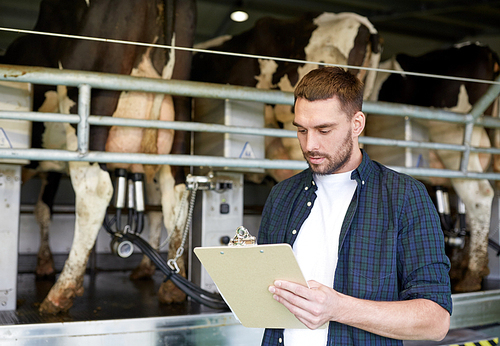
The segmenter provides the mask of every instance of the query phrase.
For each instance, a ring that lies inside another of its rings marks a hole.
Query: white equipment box
[[[215,190],[204,190],[198,191],[196,201],[192,226],[192,248],[197,247],[217,246],[226,245],[234,237],[236,229],[243,224],[243,173],[215,172],[214,180],[217,181]],[[207,272],[201,265],[196,256],[191,256],[191,281],[208,291],[217,292],[217,288]]]
[[[195,104],[194,111],[194,121],[228,126],[245,127],[264,128],[265,124],[264,117],[264,104],[256,102],[212,99],[202,99],[198,98],[194,100]],[[194,133],[194,154],[198,155],[219,156],[230,158],[248,158],[265,159],[265,140],[264,136],[221,133],[201,132]],[[239,171],[259,173],[263,173],[264,169],[254,168],[243,168],[245,169],[232,168],[231,171]]]
[[[18,253],[19,225],[21,174],[21,165],[30,162],[26,160],[6,160],[0,160],[0,231],[2,247],[0,253],[0,310],[16,310]],[[32,107],[32,95],[31,84],[10,82],[0,82],[0,110],[7,111],[30,111]],[[31,144],[31,122],[20,120],[0,120],[0,148],[29,148]]]

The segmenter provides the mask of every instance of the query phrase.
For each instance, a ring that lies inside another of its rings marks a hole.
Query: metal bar
[[[272,90],[272,91],[246,87],[188,81],[156,79],[85,71],[63,70],[48,68],[8,65],[0,65],[0,80],[5,80],[17,82],[25,82],[50,85],[64,85],[76,87],[82,84],[87,84],[93,88],[115,90],[122,90],[146,92],[160,93],[174,95],[211,98],[222,99],[229,99],[253,101],[274,104],[288,104],[293,105],[293,93]]]
[[[276,104],[294,105],[293,93],[273,90],[261,90],[256,88],[177,80],[165,80],[92,72],[9,65],[0,65],[0,80],[5,80],[17,82],[28,82],[38,84],[78,86],[83,83],[89,85],[93,88],[151,92],[187,96],[226,99],[225,98]],[[448,111],[431,109],[423,107],[383,102],[376,102],[364,101],[362,110],[369,114],[381,114],[397,116],[409,116],[415,118],[465,124],[471,121],[472,116],[468,114],[460,114]],[[484,119],[476,118],[477,123],[483,126],[500,128],[500,119]]]
[[[487,92],[483,95],[481,97],[474,105],[470,113],[473,119],[475,120],[481,116],[491,104],[500,93],[500,85],[495,84],[489,87]],[[500,76],[495,80],[500,83]]]
[[[79,86],[78,107],[78,111],[80,118],[77,128],[78,134],[77,138],[78,140],[78,151],[80,155],[84,155],[88,154],[90,129],[89,127],[88,118],[90,114],[91,90],[90,86],[87,84],[83,84]]]
[[[474,123],[470,121],[465,127],[463,143],[465,147],[465,151],[462,154],[462,156],[460,164],[460,169],[462,172],[466,172],[468,167],[469,160],[471,151],[471,143],[474,125]]]
[[[401,147],[414,148],[427,149],[440,150],[461,151],[465,151],[465,146],[461,145],[447,144],[444,143],[426,142],[411,141],[390,139],[384,138],[378,138],[365,136],[361,136],[358,143],[370,145],[389,146]],[[477,150],[484,150],[492,148],[477,148]],[[500,153],[500,148],[498,152]]]
[[[448,178],[471,179],[477,179],[500,180],[500,173],[491,173],[469,172],[463,172],[454,170],[444,169],[423,168],[411,167],[413,168],[399,167],[389,166],[389,168],[402,173],[416,177],[437,177]]]
[[[193,155],[159,155],[135,153],[122,153],[98,152],[90,151],[86,156],[81,156],[78,152],[74,152],[61,150],[39,149],[8,149],[0,148],[0,158],[38,160],[75,161],[110,163],[134,163],[143,164],[185,166],[249,168],[278,169],[283,169],[302,170],[308,167],[306,161],[286,160],[254,159],[246,159]],[[472,179],[479,179],[500,180],[500,173],[495,173],[463,172],[445,169],[390,167],[392,169],[407,174],[420,177],[438,177]]]
[[[223,133],[266,136],[271,137],[292,138],[296,138],[296,131],[280,129],[244,127],[233,126],[192,122],[181,122],[179,121],[171,122],[156,120],[132,119],[97,116],[88,116],[88,125],[112,126],[136,127],[181,130],[179,131],[185,131]],[[359,142],[363,144],[427,149],[440,150],[461,151],[465,151],[465,146],[444,143],[409,141],[363,136],[359,138]],[[79,123],[80,116],[55,113],[25,112],[17,111],[0,111],[0,119],[25,120],[45,122],[65,122],[75,124]],[[500,154],[500,148],[491,148],[471,147],[471,152],[494,154]]]
[[[107,163],[131,163],[159,165],[190,166],[217,167],[260,168],[269,169],[293,169],[302,170],[308,167],[306,161],[284,160],[254,159],[244,159],[194,155],[164,155],[133,153],[120,153],[89,151],[87,155],[82,156],[77,152],[62,150],[40,149],[12,149],[0,148],[0,158],[25,158],[29,160],[36,160],[77,161]]]
[[[434,109],[430,109],[426,107],[416,106],[385,102],[376,102],[364,101],[363,106],[363,112],[367,113],[369,119],[369,114],[376,114],[415,118],[420,119],[442,121],[465,124],[471,121],[471,115],[455,113],[450,111]]]
[[[156,120],[132,119],[97,116],[88,116],[88,125],[112,126],[136,127],[181,130],[179,131],[187,131],[255,135],[272,137],[291,138],[296,138],[296,131],[280,129],[229,126],[225,125],[175,121],[171,122]],[[465,146],[452,144],[429,142],[407,141],[363,136],[359,138],[359,142],[363,144],[427,149],[440,150],[461,151],[465,151]],[[25,112],[17,111],[0,111],[0,119],[25,120],[45,122],[65,122],[75,124],[79,123],[80,117],[76,115],[71,115],[55,113]],[[471,152],[495,154],[500,154],[500,148],[490,148],[472,147]]]
[[[450,329],[466,328],[468,327],[484,325],[500,322],[500,290],[493,290],[468,293],[452,294],[453,306],[453,313],[451,318]]]
[[[59,85],[81,86],[83,81],[89,87],[93,87],[116,90],[130,90],[216,98],[230,98],[270,103],[293,104],[293,93],[260,90],[253,88],[238,87],[185,81],[161,80],[100,73],[2,65],[0,65],[0,79],[15,81]],[[124,119],[98,116],[89,116],[87,125],[108,125],[131,126],[183,129],[190,131],[202,131],[261,135],[292,138],[296,136],[296,132],[277,129],[263,129],[230,127],[214,124],[191,124],[187,123]],[[465,115],[441,110],[432,110],[422,107],[384,103],[365,102],[362,110],[367,112],[399,116],[406,116],[424,119],[469,124],[475,119],[469,114]],[[421,148],[461,151],[467,152],[467,145],[462,146],[439,143],[407,142],[365,137],[360,139],[361,143],[380,145],[392,145]],[[234,161],[224,162],[217,161],[209,162],[206,158],[199,160],[198,165],[215,166],[300,169],[306,166],[293,164],[284,166],[280,164],[273,165],[271,160],[265,164],[259,163],[250,165],[246,163],[242,166]],[[13,151],[9,154],[4,152],[2,157],[22,157],[28,159],[56,160],[69,161],[76,160],[70,153],[65,160],[61,158],[61,153],[57,153],[57,158],[51,152],[44,156],[37,153],[35,158],[30,153]],[[40,115],[48,121],[64,121],[82,124],[77,116],[49,113]],[[460,174],[441,171],[439,176],[469,178],[487,175],[479,173],[469,173],[465,170]],[[0,112],[0,116],[6,115],[6,118],[18,118],[22,114],[34,120],[33,112]],[[478,122],[500,128],[500,119],[487,118],[477,118]],[[176,165],[177,159],[161,160],[150,162],[150,158],[144,161],[153,164],[171,164]],[[499,153],[499,149],[489,148],[470,148],[471,152],[480,152]],[[105,162],[111,158],[102,153],[95,153],[93,161]],[[429,172],[420,172],[411,175],[432,176]],[[78,141],[84,149],[85,138]],[[490,179],[499,180],[494,174]],[[189,158],[193,163],[193,156]],[[86,141],[88,146],[88,136]]]
[[[80,116],[75,114],[48,113],[42,112],[18,111],[0,111],[0,119],[23,120],[35,121],[40,122],[65,122],[69,123],[76,124],[80,121]]]
[[[135,119],[101,116],[88,116],[88,125],[113,126],[136,127],[180,130],[185,131],[225,133],[252,135],[287,138],[296,138],[296,131],[280,129],[267,128],[242,127],[225,125],[190,122]],[[56,113],[24,112],[18,111],[0,111],[0,119],[25,120],[44,122],[65,122],[75,124],[80,123],[80,117],[76,115],[71,115]]]

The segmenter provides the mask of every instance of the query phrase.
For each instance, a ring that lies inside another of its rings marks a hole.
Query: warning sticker
[[[7,134],[3,128],[0,128],[0,148],[12,148],[12,145],[9,139]]]
[[[479,341],[471,342],[456,344],[448,345],[451,346],[491,346],[498,345],[499,339],[500,338],[492,338],[494,339],[487,340],[483,340]]]
[[[239,158],[246,158],[255,159],[255,155],[253,150],[249,142],[246,142],[243,148],[241,154],[240,152]]]

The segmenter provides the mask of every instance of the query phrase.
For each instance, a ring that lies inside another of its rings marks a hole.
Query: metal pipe
[[[263,90],[249,87],[245,87],[188,81],[172,80],[165,80],[92,72],[9,65],[0,65],[0,80],[34,83],[38,84],[79,86],[83,83],[95,88],[115,90],[141,91],[186,96],[253,101],[274,104],[294,105],[293,93],[273,90]],[[465,115],[443,110],[431,109],[424,107],[390,103],[386,102],[376,102],[364,101],[363,106],[363,111],[369,114],[381,114],[397,116],[409,116],[415,118],[465,124],[471,121],[472,117],[469,113]],[[483,126],[500,127],[500,119],[490,119],[484,120],[477,117],[476,121]]]
[[[79,116],[75,114],[48,113],[43,112],[21,111],[6,111],[0,110],[0,119],[24,120],[42,122],[65,122],[73,124],[77,124],[80,120]]]
[[[168,165],[181,166],[221,167],[228,168],[232,167],[243,168],[284,169],[293,169],[302,170],[308,167],[306,161],[284,160],[256,159],[245,159],[218,157],[197,155],[159,155],[136,153],[124,153],[102,152],[90,151],[86,156],[80,156],[78,152],[62,150],[42,149],[12,149],[0,148],[0,158],[14,158],[18,159],[23,158],[30,160],[78,161],[106,163],[127,163]]]
[[[225,125],[190,122],[150,120],[119,118],[99,116],[88,116],[88,125],[113,126],[136,127],[181,130],[179,131],[185,131],[240,134],[287,138],[296,138],[296,131],[270,128],[261,128],[230,126]],[[386,146],[391,146],[428,149],[458,151],[465,151],[465,145],[458,145],[442,143],[410,141],[363,136],[359,138],[359,142],[363,144]],[[0,119],[25,120],[45,122],[65,122],[73,124],[78,124],[80,119],[79,115],[72,115],[56,113],[24,112],[18,111],[0,111]],[[500,148],[489,148],[471,147],[471,152],[495,154],[500,154]]]
[[[465,147],[465,151],[462,154],[462,156],[460,164],[460,169],[462,172],[466,172],[468,167],[469,160],[471,151],[471,142],[473,131],[474,126],[473,122],[469,122],[465,127],[463,143]]]
[[[160,93],[173,95],[224,99],[228,98],[238,100],[254,101],[272,104],[294,104],[293,93],[273,90],[263,90],[255,88],[189,81],[156,79],[113,74],[70,70],[61,70],[48,68],[8,65],[0,65],[0,80],[52,85],[64,85],[78,87],[83,83],[97,89],[120,90]]]
[[[80,119],[77,128],[78,134],[77,138],[78,142],[78,151],[80,155],[84,155],[88,154],[90,130],[88,120],[90,113],[91,89],[88,84],[83,84],[79,86],[78,107],[78,112]]]
[[[302,170],[308,167],[306,161],[286,160],[254,159],[245,159],[218,157],[195,155],[159,155],[132,153],[90,152],[85,156],[80,156],[78,152],[74,152],[62,150],[40,149],[0,149],[0,158],[38,160],[77,161],[107,163],[129,163],[186,166],[215,167],[221,167],[230,171],[230,168],[249,168]],[[392,169],[409,175],[421,177],[437,177],[471,179],[479,179],[500,180],[500,173],[491,173],[463,172],[445,169],[390,167]]]
[[[79,152],[88,151],[88,125],[107,125],[151,127],[180,130],[261,135],[277,137],[296,137],[295,131],[268,129],[229,127],[222,125],[123,119],[89,115],[89,105],[84,100],[91,87],[106,89],[140,91],[199,97],[221,98],[293,105],[293,94],[286,92],[261,90],[253,88],[174,80],[161,80],[101,73],[6,65],[0,65],[0,80],[58,85],[78,86],[83,96],[80,101],[84,110],[80,116],[49,113],[34,117],[34,112],[0,112],[0,117],[18,119],[24,115],[26,120],[41,121],[60,121],[80,124],[84,135],[79,141]],[[188,156],[184,158],[180,155],[167,155],[163,156],[139,154],[89,153],[86,159],[77,158],[78,153],[71,152],[29,149],[0,149],[0,158],[22,158],[34,160],[117,162],[228,167],[302,169],[307,166],[305,162],[282,160],[245,160],[226,158]],[[377,102],[365,101],[362,109],[368,113],[393,115],[466,124],[476,123],[486,126],[500,128],[500,120],[489,117],[480,117],[469,114],[464,115],[441,110],[433,110],[423,107]],[[490,148],[475,148],[465,145],[455,145],[440,143],[409,142],[378,138],[361,137],[359,142],[367,144],[462,151],[468,156],[468,152],[480,152],[499,153],[500,149]],[[459,172],[448,170],[432,170],[405,168],[397,169],[418,176],[436,176],[469,178],[476,177],[499,180],[498,175],[463,171]],[[488,102],[489,94],[483,103]]]
[[[473,119],[475,120],[481,116],[491,104],[500,93],[500,85],[494,84],[488,88],[488,91],[484,94],[481,97],[474,105],[470,113]],[[500,83],[500,76],[495,80]]]
[[[134,119],[104,116],[94,116],[92,115],[88,117],[88,125],[109,126],[140,127],[145,128],[171,129],[173,130],[203,132],[240,134],[287,138],[296,138],[296,131],[271,128],[265,128],[243,127],[193,122],[169,121],[154,120]],[[72,124],[78,124],[81,118],[77,115],[72,115],[56,113],[24,112],[25,111],[0,111],[0,119],[25,120],[44,122],[66,122]]]
[[[364,101],[362,111],[367,113],[369,119],[369,114],[376,114],[415,118],[420,119],[442,121],[464,124],[470,122],[471,118],[470,116],[449,111],[434,109],[430,109],[425,107],[384,102],[376,102]]]

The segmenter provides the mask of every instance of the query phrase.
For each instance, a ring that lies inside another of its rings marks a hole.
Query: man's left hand
[[[335,318],[334,313],[338,310],[340,295],[336,291],[331,288],[314,281],[308,281],[309,288],[302,285],[287,281],[277,280],[274,285],[269,287],[269,291],[273,294],[273,298],[282,304],[306,326],[310,329],[316,329],[322,326],[326,323]]]

